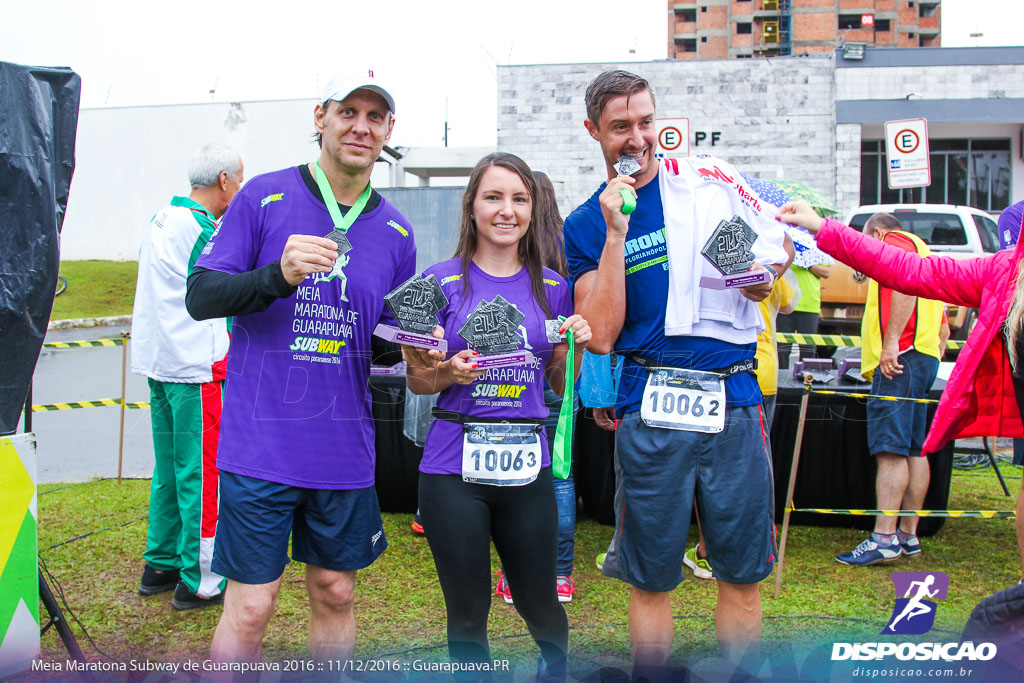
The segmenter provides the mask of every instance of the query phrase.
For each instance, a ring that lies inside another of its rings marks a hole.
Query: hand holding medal
[[[620,156],[614,167],[619,176],[631,177],[640,171],[641,167],[638,161],[633,157],[628,155]],[[629,215],[636,209],[636,197],[634,192],[623,187],[619,192],[623,199],[623,205],[621,209],[622,214]]]

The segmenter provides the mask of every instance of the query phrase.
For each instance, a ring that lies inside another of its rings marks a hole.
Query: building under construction
[[[832,52],[836,47],[850,44],[895,47],[941,47],[940,22],[941,0],[700,0],[684,2],[668,0],[668,57],[682,59],[745,58]]]

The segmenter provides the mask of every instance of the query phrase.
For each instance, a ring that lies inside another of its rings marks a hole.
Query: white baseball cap
[[[331,100],[342,101],[358,89],[365,89],[375,92],[384,98],[392,114],[395,114],[395,103],[392,96],[375,75],[374,69],[362,69],[361,70],[349,71],[337,74],[330,78],[323,92],[322,104]]]

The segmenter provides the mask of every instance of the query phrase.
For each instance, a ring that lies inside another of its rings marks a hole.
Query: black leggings
[[[557,511],[550,467],[542,469],[535,482],[522,486],[494,486],[463,482],[460,475],[419,474],[419,503],[421,518],[434,559],[447,608],[447,634],[451,659],[456,662],[491,662],[486,626],[492,598],[490,544],[492,538],[502,563],[515,606],[538,645],[548,672],[565,672],[568,635],[567,618],[556,591]]]

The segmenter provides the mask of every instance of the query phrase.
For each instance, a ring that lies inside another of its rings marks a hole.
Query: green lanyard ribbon
[[[365,208],[371,193],[371,188],[369,182],[363,193],[347,213],[343,217],[340,208],[326,175],[316,160],[314,166],[316,180],[326,206],[336,229],[344,233],[348,230]]]
[[[574,334],[571,328],[566,330],[568,349],[566,360],[564,392],[558,419],[552,457],[552,470],[555,477],[562,479],[567,479],[570,473],[573,436],[575,365],[575,349]],[[565,322],[565,317],[559,316],[559,320]]]

